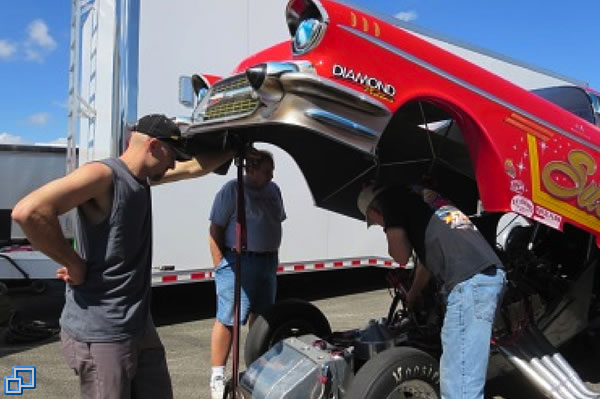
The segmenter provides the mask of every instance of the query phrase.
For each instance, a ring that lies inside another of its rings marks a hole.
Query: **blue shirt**
[[[281,223],[286,217],[281,193],[279,187],[272,181],[262,188],[256,188],[244,178],[244,187],[247,229],[247,250],[255,252],[266,252],[277,251],[281,243],[282,231]],[[237,184],[236,180],[231,180],[224,185],[217,194],[214,200],[209,219],[215,224],[225,228],[224,246],[230,248],[235,247],[236,239],[236,232]]]

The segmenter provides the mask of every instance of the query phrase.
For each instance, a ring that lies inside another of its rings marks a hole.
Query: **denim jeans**
[[[456,285],[447,297],[447,307],[441,334],[443,351],[440,366],[440,385],[442,399],[483,399],[489,356],[492,327],[497,307],[501,300],[506,283],[505,274],[502,269],[496,269],[495,273],[484,274],[480,273]]]
[[[275,301],[276,296],[278,256],[276,254],[271,256],[261,256],[243,255],[241,267],[241,295],[240,300],[241,310],[240,315],[241,323],[246,324],[250,313],[261,314],[268,310]],[[224,257],[216,269],[214,274],[217,294],[217,319],[225,325],[232,326],[234,321],[234,291],[236,255],[230,251],[225,251]]]

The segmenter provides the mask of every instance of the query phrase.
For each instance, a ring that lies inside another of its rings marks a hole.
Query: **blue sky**
[[[600,16],[600,0],[579,0],[572,3],[557,0],[495,1],[456,0],[353,0],[358,4],[382,13],[389,14],[439,33],[450,38],[461,40],[588,83],[600,91],[600,33],[597,27]],[[70,6],[71,2],[66,0],[43,1],[37,0],[20,0],[12,2],[4,2],[0,16],[0,143],[50,143],[65,140],[67,128],[67,116]]]
[[[0,16],[0,143],[13,142],[51,142],[66,137],[67,125],[68,72],[69,53],[70,0],[49,1],[19,0],[14,2],[4,2]]]

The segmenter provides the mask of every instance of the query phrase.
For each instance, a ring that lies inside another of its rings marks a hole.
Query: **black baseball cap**
[[[186,153],[184,147],[180,129],[171,119],[161,114],[149,114],[139,119],[133,130],[158,139],[163,142],[168,144],[172,148],[176,155],[176,160],[181,161],[190,160],[191,156]]]

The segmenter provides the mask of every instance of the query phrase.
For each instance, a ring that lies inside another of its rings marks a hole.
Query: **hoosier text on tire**
[[[386,350],[373,358],[363,365],[356,375],[348,391],[347,399],[401,399],[408,398],[431,399],[439,399],[439,370],[438,361],[426,353],[417,349],[406,347],[396,347]]]

